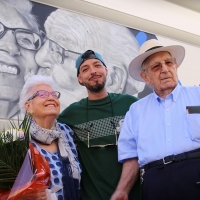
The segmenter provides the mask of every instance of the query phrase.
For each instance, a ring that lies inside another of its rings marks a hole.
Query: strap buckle
[[[165,160],[165,156],[163,159],[163,164],[166,164],[164,165],[171,163],[173,161],[171,161],[166,162]]]

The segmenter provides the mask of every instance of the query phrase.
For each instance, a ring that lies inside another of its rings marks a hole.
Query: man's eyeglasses
[[[163,64],[169,68],[174,67],[174,66],[176,63],[176,58],[170,58],[165,60],[164,60],[161,62],[156,62],[150,66],[145,69],[142,70],[145,71],[146,71],[150,69],[152,72],[160,72],[162,70]]]
[[[60,92],[55,91],[51,92],[46,91],[42,90],[38,90],[33,96],[28,99],[28,101],[32,100],[33,99],[37,96],[41,97],[42,98],[48,98],[50,94],[51,95],[52,95],[53,98],[58,99],[60,98]]]
[[[110,121],[113,127],[115,138],[115,142],[114,144],[110,144],[96,145],[90,145],[90,131],[93,125],[94,124],[90,124],[90,126],[84,130],[88,131],[87,132],[87,144],[88,148],[102,148],[116,146],[118,145],[118,143],[117,130],[115,124],[112,120]]]
[[[0,39],[2,39],[8,30],[9,30],[13,31],[15,38],[16,41],[19,46],[25,49],[32,50],[37,50],[41,47],[42,43],[42,40],[40,35],[32,31],[27,29],[17,28],[9,28],[4,25],[0,22]]]
[[[66,49],[65,49],[52,40],[47,38],[49,41],[49,50],[52,52],[54,52],[54,56],[56,61],[61,64],[65,64],[64,63],[65,58],[69,58],[67,57],[73,58],[74,56],[74,60],[76,60],[80,54],[80,53]]]

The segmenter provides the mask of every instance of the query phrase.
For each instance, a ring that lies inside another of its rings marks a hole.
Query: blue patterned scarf
[[[51,129],[45,129],[36,124],[34,120],[33,119],[30,128],[30,130],[31,138],[37,142],[39,143],[46,144],[50,144],[55,140],[57,140],[59,156],[62,162],[62,172],[63,176],[62,178],[64,189],[63,187],[64,195],[64,199],[67,200],[79,200],[80,198],[80,176],[78,168],[75,162],[73,153],[67,140],[65,135],[61,130],[58,125],[56,121]]]

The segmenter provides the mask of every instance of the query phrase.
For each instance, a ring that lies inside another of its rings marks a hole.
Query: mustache
[[[92,75],[89,79],[90,80],[95,77],[101,77],[101,75],[97,75],[96,74]]]

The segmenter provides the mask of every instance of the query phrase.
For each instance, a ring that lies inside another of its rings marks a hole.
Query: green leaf
[[[13,122],[15,121],[10,121],[10,123],[9,127],[11,127],[9,131],[5,130],[0,131],[0,188],[4,189],[9,188],[11,188],[15,180],[23,162],[27,152],[29,145],[29,130],[31,121],[30,117],[26,114],[23,121],[20,126],[20,124],[18,119],[18,126]],[[24,138],[19,138],[14,141],[13,142],[13,138],[15,138],[13,129],[21,130],[22,129],[24,133]]]

